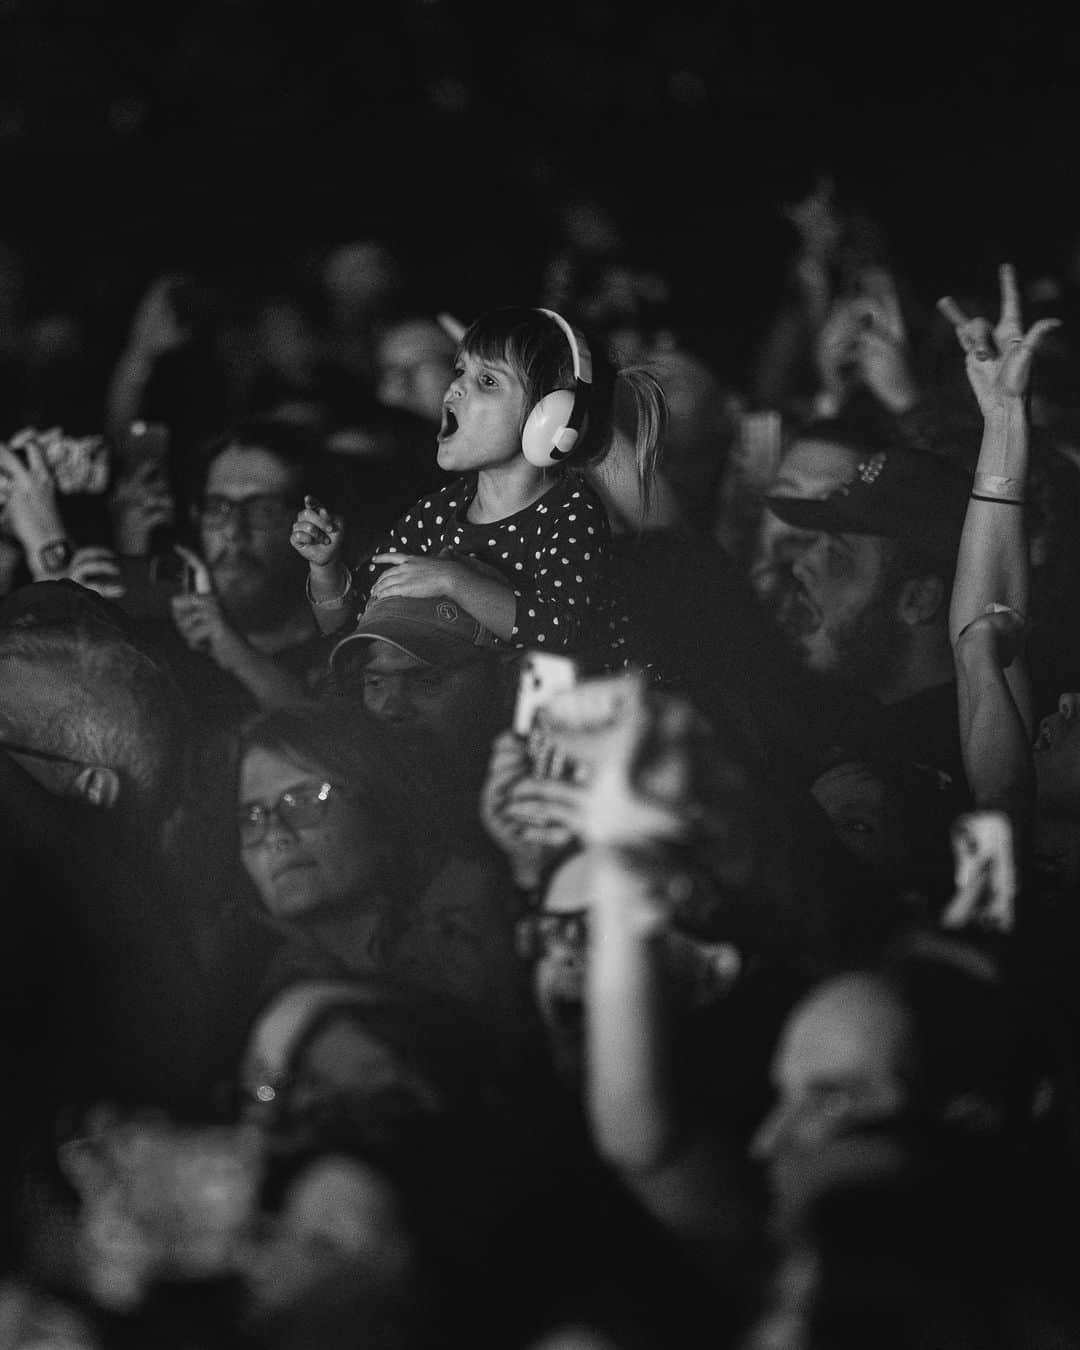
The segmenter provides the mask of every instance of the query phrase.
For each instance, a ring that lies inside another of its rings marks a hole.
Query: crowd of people
[[[17,246],[0,266],[0,763],[11,938],[1,996],[24,1028],[11,1042],[0,1122],[0,1347],[220,1349],[476,1346],[500,1350],[839,1350],[846,1347],[1035,1350],[1079,1341],[1080,1061],[1075,971],[1080,863],[1080,357],[1071,329],[1074,276],[1023,277],[1006,257],[975,294],[942,277],[938,295],[918,295],[890,249],[886,231],[823,179],[784,208],[792,235],[782,295],[745,375],[723,369],[701,334],[681,326],[679,288],[623,248],[619,219],[586,200],[529,293],[472,313],[450,313],[434,280],[384,237],[338,243],[271,281],[161,268],[114,326],[25,306]]]

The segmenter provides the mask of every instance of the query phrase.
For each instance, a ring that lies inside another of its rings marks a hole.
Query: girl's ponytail
[[[630,410],[633,415],[633,444],[635,469],[644,516],[648,515],[652,502],[653,487],[661,456],[667,422],[667,406],[665,393],[659,380],[646,366],[626,366],[618,370],[616,379],[621,382],[629,396]]]

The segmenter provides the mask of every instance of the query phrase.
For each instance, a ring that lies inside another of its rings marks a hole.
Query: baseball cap
[[[430,598],[390,597],[370,601],[360,616],[355,630],[339,641],[330,653],[329,666],[332,671],[344,651],[354,644],[382,641],[428,665],[450,667],[466,664],[477,655],[478,649],[493,648],[495,638],[479,621],[447,596]]]
[[[970,474],[953,462],[931,453],[903,447],[875,452],[859,463],[852,479],[820,500],[766,495],[767,508],[787,524],[816,533],[877,535],[904,541],[936,561],[955,563],[971,485]]]

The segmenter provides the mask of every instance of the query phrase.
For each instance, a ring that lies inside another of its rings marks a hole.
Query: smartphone
[[[196,593],[196,575],[194,567],[185,559],[173,551],[166,551],[151,555],[148,564],[149,582],[156,590],[169,596],[182,594],[187,595]]]
[[[169,465],[170,435],[168,426],[164,423],[135,420],[128,425],[126,439],[125,456],[139,463],[152,462],[158,469],[167,482]]]
[[[171,549],[145,557],[125,557],[117,560],[126,594],[117,603],[132,617],[142,619],[162,619],[171,617],[171,600],[178,595],[196,593],[195,569]]]
[[[954,863],[954,895],[943,919],[946,927],[975,926],[1005,932],[1011,931],[1015,922],[1015,904],[1018,887],[1012,827],[1007,815],[994,811],[978,811],[962,815],[953,823],[952,844]]]
[[[32,427],[22,429],[7,442],[8,447],[26,463],[28,458],[28,446],[35,445],[52,475],[57,492],[64,495],[99,495],[107,490],[109,479],[109,453],[104,438],[96,435],[77,437],[68,436],[57,426],[42,431]]]
[[[579,678],[579,666],[574,659],[561,654],[538,651],[527,651],[523,657],[519,677],[513,724],[513,729],[519,736],[528,737],[533,729],[537,713],[554,695],[575,687]]]

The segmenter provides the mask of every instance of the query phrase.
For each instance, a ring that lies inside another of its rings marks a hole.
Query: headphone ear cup
[[[531,410],[522,433],[522,449],[527,461],[538,467],[549,467],[565,459],[574,446],[563,446],[561,450],[555,439],[569,421],[575,400],[575,394],[568,390],[557,390],[543,397]],[[571,433],[573,441],[578,440],[578,433]]]

